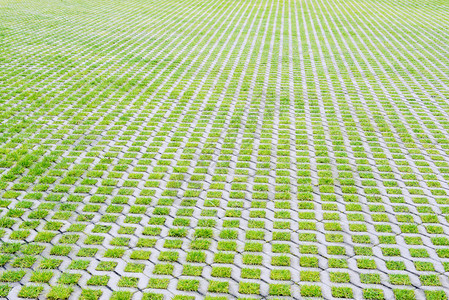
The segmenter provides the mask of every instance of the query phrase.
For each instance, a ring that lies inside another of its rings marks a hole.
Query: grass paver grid
[[[286,299],[320,298],[329,299],[447,299],[449,287],[449,102],[448,2],[443,0],[357,1],[328,0],[130,1],[0,0],[0,297],[11,299]]]

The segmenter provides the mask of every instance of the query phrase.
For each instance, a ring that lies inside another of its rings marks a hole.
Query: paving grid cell
[[[203,1],[90,0],[0,0],[0,297],[11,299],[190,299],[419,299],[448,300],[449,288],[449,2],[444,0],[259,0]]]

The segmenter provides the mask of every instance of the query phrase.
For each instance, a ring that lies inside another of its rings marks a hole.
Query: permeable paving
[[[378,300],[447,299],[449,288],[449,2],[445,0],[83,0],[0,0],[0,297],[54,299],[111,299],[180,300],[349,298]]]

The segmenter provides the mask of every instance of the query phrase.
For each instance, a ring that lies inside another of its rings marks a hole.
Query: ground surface
[[[420,299],[446,300],[449,283],[449,71],[449,2],[441,0],[389,1],[254,0],[234,1],[0,0],[0,238],[0,294],[11,299],[26,297],[89,299],[182,299],[291,298]]]

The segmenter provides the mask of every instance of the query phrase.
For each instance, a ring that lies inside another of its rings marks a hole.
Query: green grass
[[[73,292],[73,288],[69,286],[57,285],[59,286],[53,286],[47,295],[47,298],[50,299],[68,299],[72,293]]]
[[[348,273],[342,272],[333,272],[329,274],[331,282],[340,283],[346,283],[350,282],[350,276]]]
[[[242,268],[241,273],[241,278],[250,279],[259,279],[261,275],[261,270],[256,268]]]
[[[130,277],[124,276],[126,277],[121,277],[117,285],[120,287],[125,287],[136,288],[138,284],[139,280],[139,278],[135,277]]]
[[[272,270],[270,274],[270,279],[275,280],[290,280],[291,278],[291,274],[290,270],[278,269],[280,270]]]
[[[183,275],[192,276],[199,276],[201,275],[203,271],[203,267],[201,266],[196,266],[187,264],[183,266],[183,270],[182,273]]]
[[[301,271],[300,273],[300,277],[301,281],[314,282],[319,282],[320,280],[320,273],[317,271]]]
[[[25,275],[27,273],[23,270],[15,271],[10,270],[12,271],[5,271],[0,274],[0,281],[3,282],[17,282],[21,280]]]
[[[169,279],[163,278],[165,279],[157,278],[150,278],[150,279],[148,283],[148,288],[157,289],[166,289],[169,283]]]
[[[133,293],[129,291],[114,291],[110,299],[113,300],[131,300],[132,298]]]
[[[21,298],[35,299],[39,297],[43,290],[44,289],[43,286],[36,286],[31,285],[27,286],[23,286],[17,295]]]
[[[227,278],[231,277],[232,269],[233,268],[227,267],[213,267],[211,272],[211,276],[216,277]]]
[[[199,287],[199,281],[197,280],[181,279],[180,281],[179,279],[177,286],[177,290],[184,291],[197,291]]]
[[[380,289],[371,288],[367,288],[363,290],[363,295],[364,299],[371,300],[381,300],[385,299],[383,291]]]
[[[331,287],[331,292],[333,297],[338,298],[343,298],[348,299],[353,298],[353,292],[351,288],[349,287],[337,287],[333,286],[335,287]]]
[[[106,286],[109,281],[109,276],[105,275],[92,275],[87,282],[87,285],[98,286]]]
[[[111,271],[115,269],[118,263],[113,261],[102,261],[97,265],[96,270],[99,271]]]
[[[73,285],[77,284],[80,279],[82,275],[81,274],[73,273],[63,273],[59,279],[58,278],[58,283],[68,285]]]
[[[291,294],[291,292],[290,285],[280,284],[270,284],[269,289],[269,295],[278,296],[290,296]]]
[[[239,285],[239,293],[244,294],[255,294],[255,295],[259,294],[260,290],[260,284],[251,282],[240,282]]]
[[[0,296],[3,297],[7,297],[9,293],[12,288],[8,285],[0,285]]]
[[[379,274],[372,273],[369,273],[365,274],[360,274],[360,280],[362,283],[369,284],[380,284],[381,282],[381,278]]]
[[[320,297],[322,296],[322,292],[320,287],[315,285],[302,285],[300,291],[302,297]]]
[[[158,275],[171,275],[173,274],[174,266],[170,264],[159,264],[154,266],[153,274]]]
[[[433,300],[441,299],[442,300],[448,299],[447,294],[442,290],[431,290],[433,291],[428,290],[430,291],[425,291],[426,299]]]
[[[409,289],[396,289],[392,291],[394,291],[394,296],[395,294],[396,299],[401,300],[411,300],[416,299],[414,291]]]
[[[228,282],[218,281],[210,281],[208,289],[209,292],[218,293],[227,293],[229,290],[229,284]]]

